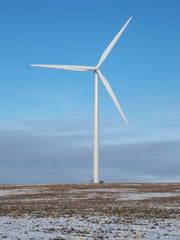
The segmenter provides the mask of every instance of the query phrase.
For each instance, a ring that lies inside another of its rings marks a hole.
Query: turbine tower
[[[93,70],[94,72],[95,77],[94,98],[94,140],[93,159],[93,183],[99,183],[99,117],[98,96],[98,77],[100,78],[105,87],[122,117],[127,125],[128,125],[128,123],[118,102],[107,80],[102,74],[99,69],[106,58],[110,52],[129,23],[131,21],[132,17],[131,16],[122,28],[108,46],[103,53],[97,65],[95,66],[87,66],[67,65],[57,65],[37,64],[31,64],[31,66],[40,67],[52,68],[69,70],[78,71],[86,71]]]

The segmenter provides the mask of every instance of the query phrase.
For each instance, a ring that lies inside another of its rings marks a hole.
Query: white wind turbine
[[[102,64],[108,55],[119,38],[131,20],[132,18],[131,16],[129,19],[115,37],[103,53],[97,65],[95,66],[86,66],[66,65],[53,65],[35,64],[31,64],[31,66],[52,68],[69,70],[78,71],[84,71],[93,70],[95,75],[95,79],[94,98],[94,141],[93,160],[93,183],[99,183],[99,121],[98,100],[98,76],[99,76],[112,99],[117,108],[125,122],[128,126],[128,123],[118,102],[107,80],[102,74],[99,69]]]

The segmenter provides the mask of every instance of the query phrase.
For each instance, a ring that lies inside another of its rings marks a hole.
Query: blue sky
[[[101,82],[99,88],[100,128],[100,178],[106,182],[180,182],[180,35],[180,0],[152,0],[104,1],[43,0],[22,1],[3,0],[0,6],[0,27],[1,31],[0,44],[0,107],[1,111],[0,124],[0,184],[13,183],[88,183],[92,178],[93,138],[94,79],[93,72],[77,72],[53,69],[35,68],[28,66],[33,63],[45,64],[96,65],[102,53],[130,16],[134,17],[101,67],[101,71],[109,82],[118,100],[129,123],[129,127],[126,126],[115,106]]]

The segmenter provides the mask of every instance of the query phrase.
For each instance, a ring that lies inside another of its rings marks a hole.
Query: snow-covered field
[[[180,240],[180,184],[100,184],[96,185],[90,184],[85,185],[0,185],[0,239],[29,239],[33,240],[46,239],[52,239],[56,240],[61,239],[85,240],[104,239],[145,239],[150,240],[161,239]]]

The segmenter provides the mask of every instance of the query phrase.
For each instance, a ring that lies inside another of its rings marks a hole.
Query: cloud
[[[81,124],[69,121],[55,122],[49,122],[28,122],[20,127],[19,126],[13,129],[8,129],[0,130],[0,162],[1,166],[0,175],[0,183],[4,184],[9,183],[17,184],[34,183],[87,183],[92,179],[93,159],[93,151],[92,132],[90,131],[88,122]],[[106,182],[172,182],[180,181],[180,176],[179,172],[180,166],[179,158],[180,154],[180,140],[172,141],[153,141],[130,143],[123,144],[117,141],[111,142],[103,142],[100,146],[100,178]],[[104,137],[108,138],[108,133],[104,133]],[[113,133],[111,133],[111,138],[113,138]],[[114,136],[116,139],[116,132]]]
[[[122,181],[126,180],[131,181],[143,182],[146,181],[155,181],[155,179],[163,181],[163,182],[171,180],[175,181],[179,179],[180,173],[179,175],[180,163],[179,158],[180,154],[180,150],[179,148],[180,144],[180,140],[173,141],[169,141],[137,143],[115,145],[111,146],[104,146],[101,150],[101,158],[107,160],[103,161],[102,159],[102,168],[107,170],[105,176],[107,176],[108,171],[113,173]],[[118,168],[119,170],[119,177],[118,174]]]

